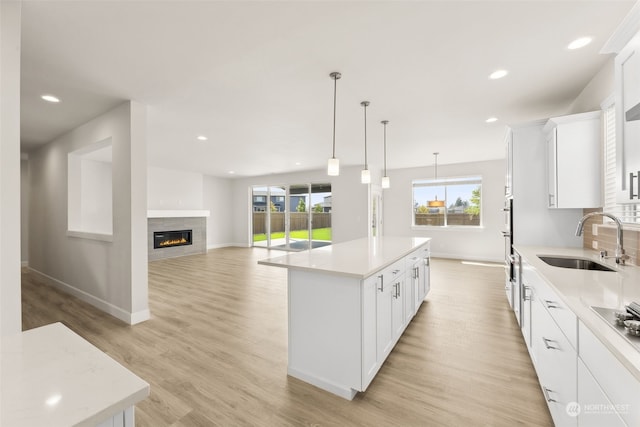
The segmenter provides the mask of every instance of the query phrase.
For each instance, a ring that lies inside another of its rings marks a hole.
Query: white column
[[[0,1],[0,94],[0,172],[0,331],[3,336],[21,332],[20,221],[20,64],[21,1]]]

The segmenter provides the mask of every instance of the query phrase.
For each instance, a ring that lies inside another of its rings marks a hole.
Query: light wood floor
[[[432,259],[432,289],[418,313],[365,393],[360,393],[350,402],[287,376],[286,270],[257,264],[256,260],[281,253],[259,248],[226,248],[211,251],[207,254],[154,262],[149,264],[149,294],[152,320],[131,327],[74,298],[38,282],[27,273],[23,274],[23,326],[25,330],[57,321],[62,322],[151,384],[151,396],[136,407],[136,426],[421,426],[551,426],[552,422],[524,343],[503,291],[503,272],[501,268],[467,265],[451,260]]]

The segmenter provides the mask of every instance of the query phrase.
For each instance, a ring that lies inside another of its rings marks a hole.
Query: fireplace
[[[154,249],[165,248],[179,246],[192,245],[192,230],[179,230],[177,231],[162,231],[153,233]]]

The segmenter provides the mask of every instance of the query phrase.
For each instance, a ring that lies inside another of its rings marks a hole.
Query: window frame
[[[411,182],[411,228],[415,230],[435,229],[466,230],[476,230],[484,228],[483,218],[484,216],[483,189],[483,176],[479,174],[473,174],[475,175],[449,177],[445,178],[431,179],[413,179]],[[448,207],[449,203],[447,187],[458,185],[472,185],[477,184],[480,188],[479,225],[464,225],[458,224],[450,225],[448,221]],[[418,187],[439,187],[444,187],[445,196],[444,217],[445,225],[417,225],[415,219],[416,210],[415,189]]]

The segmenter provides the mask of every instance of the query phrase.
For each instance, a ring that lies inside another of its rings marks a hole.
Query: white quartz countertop
[[[146,398],[149,394],[149,384],[144,381],[59,322],[2,338],[1,353],[1,404],[0,425],[9,427],[60,426],[94,426]]]
[[[629,371],[640,381],[640,352],[605,321],[592,310],[591,306],[603,307],[621,310],[631,301],[640,302],[640,267],[628,265],[618,266],[613,259],[600,260],[598,252],[581,248],[538,247],[514,245],[514,247],[522,257],[557,293],[564,302],[577,316]],[[616,272],[577,270],[550,266],[539,259],[537,255],[555,255],[586,258],[613,268]]]
[[[430,238],[407,237],[377,237],[359,239],[331,245],[300,252],[292,252],[285,255],[257,261],[261,264],[292,269],[321,272],[364,279],[423,246],[427,244]]]

